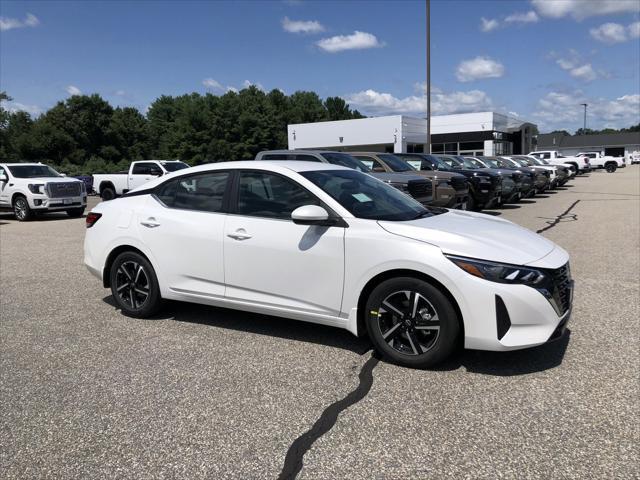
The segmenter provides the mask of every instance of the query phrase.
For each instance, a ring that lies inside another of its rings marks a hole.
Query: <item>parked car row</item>
[[[505,220],[477,213],[429,206],[435,203],[454,206],[487,206],[517,197],[525,183],[529,193],[546,187],[548,169],[523,170],[508,162],[495,169],[493,159],[412,154],[390,155],[367,152],[351,154],[325,151],[273,151],[260,153],[255,161],[217,163],[189,168],[158,177],[112,201],[99,203],[87,216],[84,260],[88,269],[111,291],[117,307],[126,315],[145,318],[156,314],[166,299],[206,304],[267,314],[343,328],[358,336],[368,335],[375,349],[388,360],[411,367],[428,367],[443,361],[460,345],[475,349],[505,351],[536,346],[561,337],[571,314],[573,285],[567,252],[545,238]]]

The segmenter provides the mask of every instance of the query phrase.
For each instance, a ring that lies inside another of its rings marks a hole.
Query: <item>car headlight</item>
[[[546,274],[538,269],[527,267],[506,264],[451,255],[444,255],[451,261],[463,270],[472,275],[490,281],[509,284],[521,284],[530,286],[534,288],[540,288],[547,278]]]
[[[43,194],[44,192],[44,184],[28,184],[28,188],[32,193],[37,194]]]

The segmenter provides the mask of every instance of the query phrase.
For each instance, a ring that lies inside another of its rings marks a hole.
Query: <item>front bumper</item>
[[[448,208],[456,208],[468,200],[468,190],[457,191],[451,185],[438,185],[434,187],[434,200],[430,205]]]
[[[41,212],[50,211],[57,211],[78,208],[86,208],[87,200],[86,193],[81,196],[62,198],[50,198],[45,195],[36,195],[28,196],[29,205],[32,210]]]

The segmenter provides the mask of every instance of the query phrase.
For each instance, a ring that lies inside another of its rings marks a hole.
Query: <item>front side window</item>
[[[160,185],[155,194],[158,199],[169,208],[203,211],[206,212],[221,212],[223,205],[223,201],[229,175],[229,172],[223,171],[219,172],[210,172],[198,175],[177,178],[164,183]]]
[[[383,165],[377,160],[372,157],[366,156],[353,156],[373,172],[384,172],[386,171]]]
[[[32,165],[26,164],[28,165],[15,165],[7,166],[7,168],[15,178],[27,178],[50,177],[61,177],[61,175],[49,166],[40,164]]]
[[[378,220],[403,221],[426,217],[432,215],[429,211],[411,197],[388,185],[366,174],[352,170],[322,170],[301,172],[301,174],[328,194],[353,215],[358,218]]]
[[[240,173],[237,213],[241,215],[254,216],[277,219],[291,219],[291,213],[300,206],[309,205],[321,205],[320,201],[312,194],[292,180],[273,173],[258,171],[245,171]]]
[[[139,175],[150,175],[152,171],[152,167],[154,167],[159,168],[154,164],[150,163],[146,163],[142,162],[144,163],[138,163],[134,164],[132,172],[132,174]]]

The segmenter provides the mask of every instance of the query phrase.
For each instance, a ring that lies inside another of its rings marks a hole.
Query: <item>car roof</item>
[[[286,169],[297,172],[324,170],[352,170],[352,169],[334,164],[318,162],[289,160],[262,160],[260,161],[248,160],[237,161],[210,163],[197,166],[187,169],[179,170],[175,173],[193,174],[194,172],[223,169],[244,169],[242,168],[272,170]]]
[[[281,150],[270,150],[258,152],[264,155],[265,154],[289,154],[302,153],[302,154],[306,153],[310,154],[335,153],[345,154],[349,155],[353,152],[340,151],[334,150],[310,149],[305,149],[291,150],[283,149]]]
[[[42,166],[46,166],[47,165],[37,162],[18,162],[6,163],[0,162],[1,165],[8,166],[38,166],[38,165]]]

